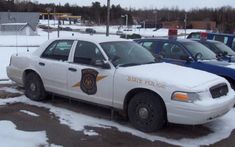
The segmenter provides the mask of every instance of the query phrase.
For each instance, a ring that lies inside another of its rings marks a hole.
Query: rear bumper
[[[22,71],[21,71],[18,69],[12,66],[7,66],[7,75],[9,78],[10,79],[20,85],[23,86],[23,80],[22,77],[23,79],[23,75]]]

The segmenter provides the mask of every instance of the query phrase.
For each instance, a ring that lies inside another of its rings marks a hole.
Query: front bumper
[[[167,112],[168,122],[179,124],[192,125],[197,125],[206,123],[216,119],[217,118],[224,115],[232,109],[235,103],[235,92],[233,91],[228,95],[217,99],[213,99],[209,101],[202,101],[198,103],[194,103],[174,102],[174,101],[171,103],[166,105],[167,109]]]

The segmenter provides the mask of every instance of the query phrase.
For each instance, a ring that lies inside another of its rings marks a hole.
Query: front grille
[[[228,87],[226,83],[222,83],[217,85],[216,85],[210,88],[210,92],[212,96],[212,98],[215,98],[213,99],[218,98],[219,98],[219,97],[227,95],[228,91]]]

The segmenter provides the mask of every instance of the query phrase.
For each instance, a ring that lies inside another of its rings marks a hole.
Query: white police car
[[[123,112],[127,115],[133,126],[140,130],[147,132],[151,132],[163,127],[166,122],[195,125],[205,123],[223,115],[231,109],[235,102],[235,93],[231,88],[230,84],[223,78],[206,72],[166,63],[158,63],[150,52],[135,43],[131,41],[106,37],[94,37],[90,36],[89,38],[81,38],[77,39],[71,38],[56,39],[47,41],[41,47],[31,54],[12,55],[10,64],[7,68],[7,73],[10,79],[25,87],[25,93],[28,98],[38,101],[43,100],[48,92],[53,93],[112,107]]]

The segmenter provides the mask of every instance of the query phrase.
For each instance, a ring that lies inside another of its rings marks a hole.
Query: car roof
[[[226,36],[235,37],[235,34],[231,34],[221,33],[216,33],[208,32],[208,34],[217,35]],[[189,33],[192,34],[197,34],[202,32],[191,32],[193,33]]]
[[[165,38],[149,38],[139,39],[142,40],[158,40],[167,41],[165,40],[169,41],[167,40],[178,42],[196,42],[190,39],[181,39],[183,38],[170,39],[167,37]]]
[[[131,41],[133,40],[129,40],[120,38],[113,36],[96,35],[95,35],[82,35],[84,36],[72,37],[68,37],[58,38],[52,39],[53,41],[60,40],[76,40],[83,41],[87,41],[99,44],[99,43],[110,42],[125,41]]]
[[[192,38],[191,40],[202,42],[205,41],[203,42],[216,43],[222,43],[222,42],[214,40],[207,40],[209,39],[205,40],[197,39]]]

